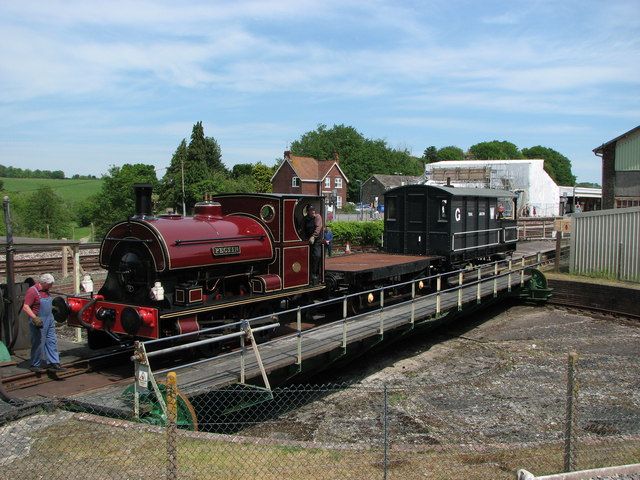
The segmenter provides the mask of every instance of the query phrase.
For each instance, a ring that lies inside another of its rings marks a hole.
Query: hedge
[[[342,243],[348,242],[359,245],[368,245],[381,246],[384,229],[384,224],[382,220],[364,221],[336,221],[328,223],[334,234],[334,241]]]

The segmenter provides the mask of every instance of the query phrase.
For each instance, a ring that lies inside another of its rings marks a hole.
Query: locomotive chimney
[[[143,218],[152,216],[152,202],[151,198],[152,192],[152,184],[134,184],[133,188],[135,193],[135,218]]]

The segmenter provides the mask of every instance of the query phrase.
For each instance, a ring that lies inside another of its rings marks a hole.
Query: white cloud
[[[10,137],[61,135],[65,141],[80,131],[102,143],[108,140],[136,142],[136,136],[148,138],[149,145],[166,142],[162,149],[172,152],[180,138],[188,137],[194,120],[205,120],[207,134],[216,136],[230,156],[258,155],[272,147],[259,145],[270,142],[279,157],[283,144],[324,119],[348,119],[362,131],[392,116],[389,125],[428,129],[447,127],[467,134],[505,127],[502,118],[541,121],[531,127],[534,134],[579,134],[586,124],[573,121],[593,117],[636,121],[640,114],[640,44],[637,19],[638,1],[601,4],[597,2],[521,2],[478,4],[470,1],[464,8],[439,0],[427,4],[378,0],[368,2],[299,0],[177,3],[169,1],[42,1],[1,3],[0,8],[0,122]]]

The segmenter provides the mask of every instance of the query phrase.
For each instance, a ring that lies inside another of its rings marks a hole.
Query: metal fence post
[[[384,396],[383,417],[383,472],[384,472],[383,476],[384,480],[387,480],[388,476],[388,411],[388,392],[387,385],[384,383],[383,398]]]
[[[458,312],[462,310],[462,293],[463,277],[463,273],[459,271],[458,282],[458,296],[457,294],[458,300],[457,304],[458,308]]]
[[[436,296],[436,315],[438,316],[440,315],[441,305],[441,293],[440,295],[441,287],[441,274],[438,274],[436,284],[437,295]]]
[[[566,407],[565,430],[564,463],[564,472],[575,471],[577,466],[577,454],[576,449],[577,445],[577,434],[576,430],[577,424],[577,417],[576,413],[578,390],[578,383],[576,377],[576,367],[578,355],[575,351],[568,354],[567,381],[567,394]]]
[[[481,302],[481,267],[478,267],[477,274],[477,279],[478,283],[477,288],[477,297],[476,299],[478,304],[482,303]]]
[[[498,262],[495,262],[494,265],[494,270],[493,289],[493,294],[494,298],[497,297],[497,286],[498,266]]]
[[[416,290],[416,286],[415,282],[412,282],[411,299],[412,299],[411,304],[411,319],[410,321],[412,328],[415,322],[415,308]]]
[[[167,406],[167,457],[168,461],[167,468],[167,480],[174,480],[178,478],[177,438],[177,380],[175,371],[167,373],[167,384],[166,388]]]
[[[510,292],[511,292],[511,288],[512,270],[512,261],[511,258],[508,262],[508,282],[507,291]]]
[[[382,336],[384,335],[384,290],[383,288],[380,292],[380,310],[379,331],[379,335]]]
[[[301,313],[301,307],[298,307],[297,312],[297,359],[296,364],[301,366],[302,362],[302,346]]]
[[[245,358],[246,352],[245,337],[244,335],[240,337],[240,382],[241,384],[245,384],[246,377],[245,376]]]
[[[342,347],[345,353],[346,353],[347,347],[347,325],[348,309],[347,298],[348,297],[344,296],[343,301],[343,338]]]

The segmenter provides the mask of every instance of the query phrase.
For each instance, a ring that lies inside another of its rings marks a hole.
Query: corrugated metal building
[[[614,139],[607,142],[593,150],[595,154],[602,157],[603,209],[615,208],[621,208],[640,205],[640,125]]]
[[[596,274],[628,281],[640,282],[640,207],[632,207],[574,214],[571,238],[570,269],[572,273],[581,274]]]

